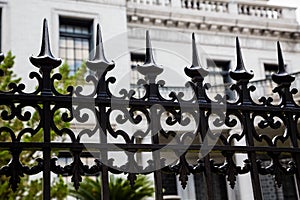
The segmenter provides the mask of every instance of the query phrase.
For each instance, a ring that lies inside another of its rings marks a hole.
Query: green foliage
[[[8,87],[9,83],[19,83],[21,79],[22,78],[17,78],[17,77],[13,72],[12,68],[13,68],[15,56],[12,55],[11,51],[9,51],[5,57],[4,61],[1,63],[0,67],[3,71],[4,72],[4,76],[0,77],[0,90],[3,91],[8,90]]]
[[[70,190],[70,195],[80,200],[101,200],[101,182],[100,178],[98,178],[95,180],[88,177],[86,177],[80,185],[80,187],[78,191],[71,189]],[[73,188],[73,186],[69,186],[72,188]]]
[[[56,81],[55,83],[55,87],[59,93],[66,94],[68,89],[68,86],[72,86],[71,85],[75,86],[79,83],[85,82],[84,81],[85,75],[87,71],[86,65],[84,61],[83,63],[79,69],[72,75],[70,75],[70,69],[67,63],[65,61],[62,66],[59,67],[59,72],[62,76],[62,80],[64,81]]]
[[[2,69],[4,73],[4,76],[0,76],[0,90],[3,91],[7,91],[11,88],[9,88],[9,84],[12,83],[18,84],[20,82],[21,78],[17,78],[17,77],[13,72],[12,68],[13,68],[15,56],[12,55],[11,51],[9,51],[0,66],[0,69]],[[8,126],[15,132],[22,129],[23,127],[23,123],[22,123],[18,120],[11,120],[8,122],[0,121],[0,125],[3,126]],[[0,136],[0,140],[2,141],[6,141],[8,138],[8,134],[3,134]],[[8,110],[10,109],[6,106],[1,106],[0,108],[3,109]]]
[[[0,176],[0,199],[7,199],[11,200],[20,199],[31,200],[33,199],[37,200],[42,199],[42,179],[30,180],[28,176],[23,177],[16,192],[13,192],[9,186],[8,177],[4,176]],[[18,84],[22,79],[17,77],[13,70],[15,56],[13,56],[11,52],[8,52],[0,67],[4,72],[4,76],[0,77],[0,90],[7,91],[10,89],[9,84],[12,83]],[[62,75],[62,81],[55,81],[55,86],[58,91],[65,94],[69,85],[76,85],[78,80],[83,80],[86,72],[86,67],[84,63],[75,75],[69,76],[69,67],[65,62],[59,69],[59,71]],[[0,123],[1,127],[5,126],[10,128],[16,134],[25,127],[29,127],[34,128],[38,126],[40,116],[37,112],[33,112],[30,120],[25,125],[22,121],[15,119],[8,121],[4,121],[0,118]],[[64,183],[64,182],[61,176],[51,184],[51,197],[60,200],[65,199],[68,194],[68,185]],[[20,156],[21,163],[28,166],[31,166],[37,163],[32,163],[32,161],[41,155],[34,151],[23,151]],[[22,137],[23,142],[43,142],[43,135],[42,129],[33,136],[27,134]],[[0,166],[6,165],[9,163],[11,156],[9,151],[0,150]],[[54,117],[54,121],[58,126],[58,128],[65,127],[70,127],[69,123],[62,122],[61,117],[61,113],[57,112]],[[0,141],[11,141],[9,133],[2,133],[0,136]],[[0,109],[10,111],[9,106],[0,106]],[[52,130],[51,135],[52,140],[57,136]]]
[[[54,198],[57,200],[61,200],[65,199],[69,192],[68,185],[64,183],[63,177],[59,176],[58,180],[54,182],[53,186],[52,184],[51,193],[51,199]]]
[[[8,91],[9,89],[9,84],[12,83],[16,83],[16,84],[20,82],[20,78],[16,78],[16,75],[13,73],[12,68],[14,64],[14,60],[15,56],[12,56],[12,52],[8,52],[4,60],[1,64],[0,67],[3,71],[5,75],[0,77],[0,90],[3,91]],[[4,176],[0,176],[0,199],[15,199],[20,195],[25,192],[23,187],[22,188],[14,193],[12,191],[9,186],[8,178]],[[18,120],[14,120],[6,121],[0,120],[0,125],[5,127],[9,127],[15,132],[23,128],[23,123]],[[11,156],[9,152],[9,151],[2,150],[1,152],[0,150],[0,165],[2,166],[7,164],[10,160]],[[11,141],[10,135],[8,133],[4,132],[0,135],[0,140],[3,141]],[[0,108],[1,110],[5,110],[10,111],[9,107],[7,106],[2,105]]]
[[[154,194],[154,189],[151,181],[149,181],[147,177],[142,175],[138,175],[134,186],[131,188],[129,181],[123,178],[118,177],[110,176],[109,186],[110,200],[118,200],[122,199],[131,200],[141,200],[146,197],[150,197]],[[78,191],[70,190],[70,195],[79,199],[80,200],[101,200],[101,181],[99,176],[96,180],[86,177],[81,184]]]
[[[115,200],[124,199],[124,197],[129,200],[140,200],[146,197],[149,197],[153,195],[154,189],[152,186],[152,182],[149,181],[146,176],[139,175],[133,187],[130,186],[129,181],[121,178],[116,178],[113,176],[110,177],[110,181],[109,188],[111,197],[110,198],[111,200]]]

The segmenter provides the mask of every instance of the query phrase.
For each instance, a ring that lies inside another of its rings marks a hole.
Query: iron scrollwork
[[[144,96],[140,98],[133,97],[134,91],[124,89],[120,90],[121,97],[115,96],[110,90],[110,84],[116,83],[115,77],[107,77],[108,73],[116,67],[116,63],[107,60],[105,56],[100,26],[97,26],[96,46],[95,57],[87,62],[87,66],[94,74],[87,75],[86,82],[93,86],[90,93],[84,94],[85,87],[79,86],[69,86],[66,94],[60,94],[55,87],[54,81],[62,81],[62,76],[58,73],[52,75],[52,71],[61,64],[61,60],[51,53],[47,23],[45,19],[44,24],[41,49],[39,55],[30,57],[31,63],[39,69],[39,73],[31,71],[29,78],[37,80],[38,84],[35,91],[31,93],[24,92],[25,84],[9,84],[10,91],[0,91],[1,107],[1,121],[7,121],[15,119],[25,122],[32,118],[32,112],[26,111],[26,107],[30,107],[37,112],[39,119],[35,127],[27,127],[16,133],[10,128],[4,126],[0,127],[0,134],[9,133],[10,141],[0,141],[0,150],[9,150],[11,154],[11,160],[0,169],[0,174],[10,177],[10,184],[13,190],[16,190],[22,176],[36,174],[42,172],[50,177],[50,172],[66,176],[70,176],[75,188],[79,189],[82,176],[99,174],[103,177],[104,185],[108,172],[117,174],[126,173],[132,186],[138,174],[155,173],[155,183],[157,191],[162,190],[162,181],[159,173],[172,173],[178,175],[182,188],[186,187],[190,174],[204,173],[207,182],[211,181],[213,172],[225,175],[230,186],[235,187],[237,175],[250,173],[255,199],[262,199],[262,193],[260,187],[259,174],[264,175],[269,174],[274,176],[278,186],[282,186],[282,176],[295,174],[300,183],[300,150],[298,145],[300,137],[297,125],[299,121],[300,109],[292,96],[298,91],[290,87],[295,78],[286,72],[281,49],[279,41],[277,45],[278,51],[279,71],[271,77],[278,86],[272,91],[279,94],[281,102],[277,105],[272,104],[273,98],[262,97],[256,103],[252,98],[251,94],[256,88],[249,82],[255,74],[246,70],[238,38],[236,38],[236,46],[237,64],[236,69],[230,72],[231,78],[236,81],[230,89],[236,93],[237,97],[235,101],[229,101],[229,97],[218,94],[214,100],[210,99],[206,93],[210,86],[204,82],[205,78],[209,73],[209,69],[203,67],[199,60],[196,44],[195,35],[192,35],[192,65],[184,69],[186,75],[192,80],[186,84],[194,93],[192,99],[184,100],[184,93],[169,92],[170,99],[165,99],[160,93],[160,88],[165,87],[163,80],[157,80],[158,75],[164,72],[163,67],[157,64],[154,58],[149,31],[146,32],[146,56],[144,65],[138,66],[137,70],[145,77],[137,83],[143,85],[145,92]],[[60,115],[60,121],[65,124],[75,120],[80,123],[87,123],[92,117],[95,121],[95,125],[91,128],[83,128],[77,135],[72,128],[58,126],[54,119],[55,113],[61,110],[65,110]],[[43,158],[37,159],[37,164],[32,167],[24,166],[20,160],[20,154],[24,149],[39,150],[43,152]],[[69,151],[73,159],[71,163],[64,166],[59,165],[56,158],[51,156],[51,151],[55,149]],[[114,126],[114,122],[120,125],[128,123],[138,126],[142,123],[146,124],[145,130],[139,129],[130,132]],[[43,135],[43,142],[39,144],[22,140],[23,135],[30,133],[31,137],[41,131]],[[136,159],[136,154],[150,151],[152,159],[147,160],[147,166],[140,165]],[[109,153],[120,151],[124,152],[125,162],[121,166],[117,165]],[[83,152],[96,153],[94,165],[84,164],[81,156]],[[201,154],[196,164],[191,164],[186,155],[191,151],[196,151]],[[237,153],[244,153],[247,157],[242,166],[238,166],[234,158]],[[166,149],[176,156],[174,162],[168,163],[161,150]],[[274,136],[267,133],[259,133],[259,129],[267,129],[276,130],[280,128],[284,131]],[[99,136],[99,144],[93,144],[83,141],[85,136],[90,137]],[[69,141],[61,142],[53,141],[50,135],[50,131],[54,132],[58,138],[67,137]],[[271,161],[268,166],[264,166],[258,153],[263,153]],[[176,131],[175,126],[187,127],[194,123],[194,130]],[[289,164],[284,166],[281,161],[283,152],[288,153]],[[150,138],[150,144],[136,144],[137,138]],[[215,162],[213,156],[215,152],[221,152],[222,163]],[[281,148],[278,142],[285,143],[289,141],[292,147]],[[212,185],[207,184],[208,195],[212,195],[213,191]],[[122,143],[112,143],[109,138],[122,139]],[[172,141],[172,144],[161,143],[162,140]],[[244,146],[235,144],[242,141],[246,142]],[[44,190],[45,196],[50,188],[45,187]],[[48,184],[49,179],[44,178],[44,184]],[[0,54],[0,61],[4,60],[4,55]],[[226,110],[219,109],[226,104]],[[215,132],[211,124],[218,128]],[[187,145],[187,140],[192,141]],[[4,75],[1,69],[0,75]],[[208,141],[214,141],[213,145]]]

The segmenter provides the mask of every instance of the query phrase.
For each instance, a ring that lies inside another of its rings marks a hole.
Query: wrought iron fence
[[[184,68],[186,75],[191,78],[189,85],[194,94],[190,100],[185,100],[183,93],[176,94],[171,92],[168,100],[161,96],[159,88],[163,87],[163,82],[156,80],[158,74],[163,73],[163,68],[157,65],[153,57],[149,33],[146,34],[146,57],[144,65],[138,67],[138,71],[146,77],[138,82],[145,87],[145,93],[143,97],[133,98],[133,91],[122,90],[123,97],[116,97],[109,91],[109,85],[115,83],[115,77],[107,77],[107,72],[112,70],[115,66],[115,62],[110,62],[105,58],[99,25],[97,29],[96,48],[94,59],[87,61],[87,67],[96,73],[87,76],[87,81],[93,82],[94,91],[86,95],[82,93],[83,87],[69,86],[67,95],[59,93],[55,87],[54,81],[61,81],[61,74],[51,74],[61,63],[60,59],[53,56],[50,47],[47,23],[45,19],[44,23],[41,49],[39,55],[30,57],[31,62],[40,72],[30,72],[30,78],[37,80],[38,86],[33,93],[24,93],[25,85],[10,84],[10,91],[0,91],[1,113],[2,122],[17,119],[25,122],[32,118],[32,113],[23,111],[27,107],[34,109],[38,114],[39,118],[38,125],[34,127],[27,127],[16,133],[12,129],[1,124],[0,134],[9,133],[11,141],[0,141],[0,151],[9,150],[11,157],[11,161],[0,169],[0,174],[9,177],[9,182],[12,189],[16,190],[22,176],[43,173],[43,193],[44,199],[50,199],[50,190],[51,172],[64,175],[70,176],[75,188],[79,189],[82,176],[101,173],[102,187],[102,199],[109,199],[109,173],[119,174],[126,173],[133,186],[137,174],[154,174],[155,200],[163,199],[162,173],[170,173],[178,175],[181,186],[185,188],[190,174],[204,174],[208,199],[214,199],[214,189],[211,183],[213,174],[217,173],[225,175],[231,187],[235,187],[237,176],[248,173],[251,177],[254,199],[262,199],[262,193],[259,176],[269,174],[274,176],[278,186],[282,185],[282,178],[286,176],[294,176],[299,195],[300,177],[299,121],[300,113],[299,105],[293,100],[293,95],[297,93],[297,89],[292,89],[291,85],[295,78],[286,73],[282,54],[279,42],[277,45],[279,66],[278,73],[272,75],[272,79],[278,86],[272,91],[279,94],[281,102],[277,104],[272,104],[272,98],[261,97],[258,104],[253,101],[251,93],[256,88],[248,82],[254,77],[252,72],[247,71],[244,65],[238,37],[236,43],[237,66],[235,70],[230,72],[230,76],[237,82],[231,86],[231,90],[235,91],[236,101],[228,101],[229,97],[225,95],[217,95],[213,101],[206,94],[207,85],[202,82],[209,72],[199,64],[194,34],[192,41],[193,55],[192,66]],[[60,115],[62,123],[67,123],[74,119],[84,124],[88,119],[87,114],[82,114],[84,109],[92,110],[98,123],[93,129],[84,128],[77,134],[70,128],[60,128],[54,119],[55,113],[62,109],[66,110]],[[121,124],[128,122],[137,125],[142,121],[144,116],[148,126],[147,130],[131,133],[113,128],[111,117],[114,109],[123,113],[116,121]],[[23,165],[20,161],[20,153],[27,150],[42,151],[42,157],[37,160],[37,164],[31,167]],[[52,153],[57,150],[70,152],[73,158],[72,163],[60,167]],[[124,165],[116,166],[110,156],[110,151],[125,151]],[[148,166],[140,166],[135,159],[136,155],[142,152],[150,152],[151,158],[148,162]],[[196,126],[192,131],[178,133],[171,128],[176,125],[188,126],[193,118]],[[160,150],[165,148],[176,155],[178,159],[176,163],[167,163]],[[83,165],[81,154],[95,152],[95,165]],[[24,141],[23,136],[27,134],[35,135],[42,130],[44,142]],[[191,151],[201,153],[196,164],[191,164],[185,156]],[[233,160],[236,153],[244,153],[248,158],[241,167]],[[91,136],[96,135],[100,137],[100,143],[88,143],[81,139],[85,135]],[[59,137],[63,135],[69,138],[70,142],[60,142],[51,139],[51,130]],[[137,144],[134,138],[150,136],[150,144]],[[215,127],[225,127],[229,130],[239,130],[226,135],[220,129],[212,130],[211,121]],[[175,142],[171,144],[162,143],[163,138],[176,138]],[[123,138],[124,142],[112,143],[108,137]],[[214,162],[214,153],[220,153],[221,163]],[[259,130],[277,130],[281,128],[283,131],[277,134]],[[267,165],[260,164],[262,157],[272,161]],[[246,145],[236,145],[235,142],[245,140]],[[171,129],[165,129],[162,124],[163,120]],[[191,139],[192,143],[186,144],[185,139]],[[166,119],[161,118],[167,112]],[[213,144],[207,140],[215,140]],[[290,162],[282,162],[283,158]],[[1,60],[5,59],[2,53]],[[187,115],[191,120],[186,120]],[[162,107],[154,106],[158,104]]]

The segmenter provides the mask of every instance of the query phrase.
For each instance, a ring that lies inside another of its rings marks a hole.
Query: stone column
[[[181,8],[181,0],[171,0],[171,5],[172,7]]]
[[[234,1],[229,1],[228,4],[228,13],[235,15],[238,15],[238,3]]]

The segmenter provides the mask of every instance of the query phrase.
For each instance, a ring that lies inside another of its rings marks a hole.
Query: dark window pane
[[[214,194],[214,199],[217,200],[225,200],[228,198],[227,195],[226,178],[224,175],[218,174],[213,174],[212,177],[212,183]],[[205,178],[203,173],[199,173],[201,174],[196,174],[194,175],[194,179],[196,195],[196,200],[205,200],[207,196],[207,190]]]
[[[207,67],[209,71],[209,73],[207,77],[205,77],[205,81],[211,85],[212,86],[210,90],[214,93],[219,94],[225,93],[229,98],[230,99],[234,99],[235,97],[234,92],[229,89],[229,85],[232,83],[232,79],[229,75],[230,63],[230,61],[218,60],[207,60]]]
[[[60,57],[67,61],[67,63],[70,67],[71,75],[81,66],[83,60],[87,60],[89,57],[89,52],[91,51],[92,33],[92,20],[82,20],[67,18],[60,17],[60,29],[59,27],[60,35],[59,47],[60,53]]]
[[[77,34],[81,34],[82,30],[81,32],[81,27],[77,26],[75,26],[74,29],[74,33]]]
[[[277,72],[278,70],[278,65],[276,64],[271,64],[265,63],[264,66],[266,79],[270,79],[271,81],[271,78],[272,74]]]
[[[164,192],[162,193],[165,195],[177,195],[177,189],[176,178],[175,174],[170,174],[162,173],[162,184]]]
[[[87,40],[83,40],[82,43],[82,48],[85,49],[89,49],[89,41]]]
[[[136,85],[139,79],[143,79],[143,75],[138,72],[136,68],[138,64],[139,65],[142,65],[144,63],[145,59],[145,54],[143,53],[139,53],[131,52],[130,56],[131,58],[131,69],[132,67],[131,74],[131,79],[130,83],[133,85]]]

